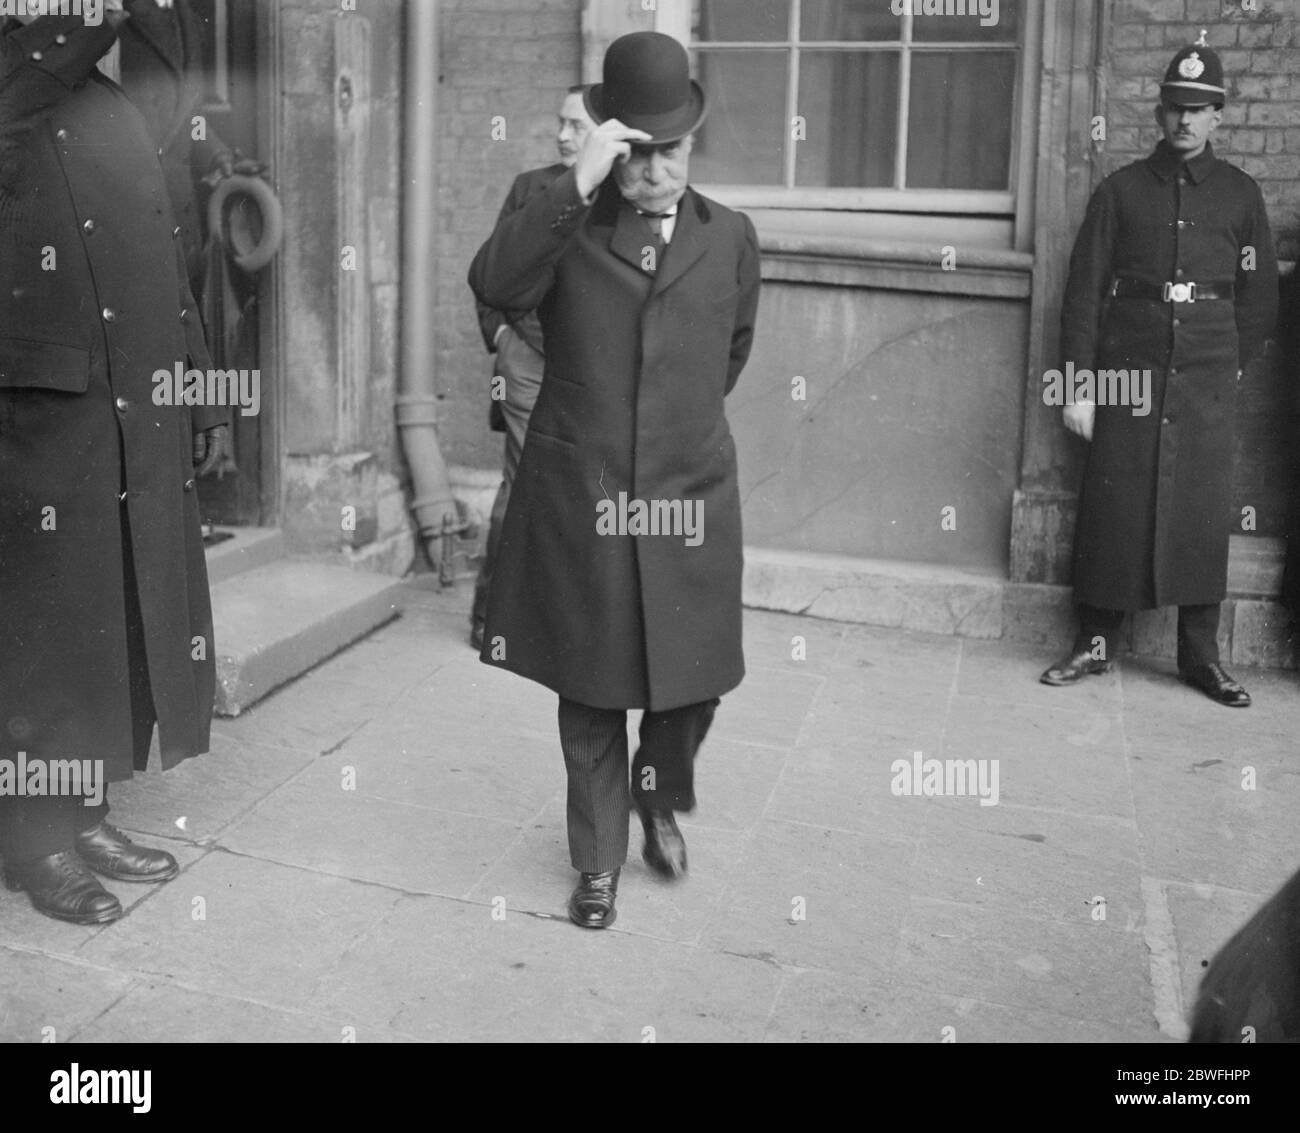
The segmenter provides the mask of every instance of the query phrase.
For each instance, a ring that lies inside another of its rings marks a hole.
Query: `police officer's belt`
[[[1111,294],[1118,298],[1133,298],[1166,302],[1191,302],[1211,300],[1232,300],[1236,294],[1234,282],[1199,283],[1195,282],[1167,282],[1160,284],[1119,277],[1113,284]]]

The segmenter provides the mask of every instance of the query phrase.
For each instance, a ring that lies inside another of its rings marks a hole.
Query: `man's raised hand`
[[[588,133],[576,159],[575,174],[578,191],[585,200],[607,178],[617,158],[630,156],[632,143],[650,142],[653,136],[640,130],[627,127],[618,120],[611,118],[603,122]]]

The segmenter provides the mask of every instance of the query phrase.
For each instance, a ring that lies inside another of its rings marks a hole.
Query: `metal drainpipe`
[[[1109,109],[1107,82],[1108,78],[1107,51],[1110,45],[1110,5],[1108,0],[1095,0],[1094,17],[1095,38],[1092,68],[1093,76],[1093,122],[1100,116],[1105,122],[1105,112]],[[1090,143],[1089,148],[1090,180],[1090,190],[1095,190],[1103,179],[1105,170],[1102,156],[1106,145]]]
[[[405,56],[403,158],[400,364],[395,405],[396,422],[413,483],[412,510],[429,559],[438,570],[442,585],[453,582],[452,555],[456,533],[465,529],[454,502],[438,438],[434,335],[436,167],[435,160],[436,100],[439,71],[437,0],[407,0],[405,7]]]

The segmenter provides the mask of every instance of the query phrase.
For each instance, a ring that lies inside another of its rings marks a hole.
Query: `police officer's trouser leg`
[[[1220,660],[1217,638],[1221,607],[1219,603],[1202,605],[1187,605],[1179,607],[1178,627],[1178,666],[1180,671],[1184,672],[1202,665],[1216,663]]]
[[[84,798],[76,795],[0,796],[0,857],[9,865],[28,863],[57,853],[74,850],[76,835],[106,819],[108,808],[106,793],[100,803],[92,806],[85,805]]]
[[[1074,647],[1075,652],[1090,652],[1095,660],[1110,661],[1114,659],[1125,614],[1123,610],[1109,609],[1080,604],[1078,608],[1079,628]]]

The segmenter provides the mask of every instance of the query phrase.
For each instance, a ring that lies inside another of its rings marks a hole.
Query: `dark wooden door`
[[[268,299],[272,266],[252,278],[232,267],[216,290],[219,315],[208,336],[217,367],[256,370],[260,379],[260,404],[256,415],[232,409],[232,458],[200,481],[199,492],[205,522],[228,525],[257,525],[276,521],[263,468],[273,426],[273,376],[264,364],[262,344],[266,339],[272,309]],[[270,51],[265,41],[265,11],[258,13],[255,0],[191,0],[191,7],[203,22],[206,87],[202,110],[213,132],[244,156],[269,163],[271,155],[261,152],[269,133],[266,123],[272,92],[267,80]],[[244,225],[255,236],[261,233],[257,211],[245,208],[239,211]],[[206,238],[207,191],[203,191],[200,202]],[[214,290],[214,272],[207,272],[208,290]],[[211,309],[212,300],[204,299],[203,306]],[[266,175],[273,180],[274,168]]]

